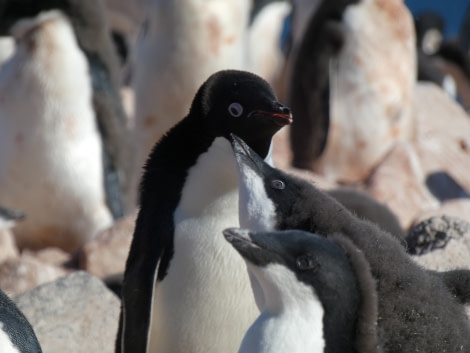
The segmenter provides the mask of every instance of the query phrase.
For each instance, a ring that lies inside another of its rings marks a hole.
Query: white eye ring
[[[241,116],[243,112],[243,108],[242,105],[236,102],[232,103],[231,103],[228,108],[229,113],[234,117],[239,117]]]
[[[285,183],[281,180],[272,180],[271,182],[271,186],[275,189],[283,190],[285,187]]]

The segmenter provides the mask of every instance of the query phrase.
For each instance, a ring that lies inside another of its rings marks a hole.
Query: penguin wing
[[[116,348],[117,353],[122,352],[145,353],[147,349],[148,336],[150,330],[152,301],[155,287],[165,276],[173,253],[173,233],[174,229],[172,213],[168,211],[152,209],[145,213],[142,208],[136,222],[136,228],[127,261],[122,290],[122,306]],[[159,222],[154,221],[156,217],[167,221]]]
[[[331,59],[337,54],[343,44],[343,29],[340,22],[327,20],[317,20],[317,15],[314,15],[308,27],[298,50],[293,67],[289,100],[295,119],[290,130],[290,138],[293,155],[293,166],[311,170],[313,162],[322,154],[326,144],[329,126],[330,104],[330,92],[329,71]]]

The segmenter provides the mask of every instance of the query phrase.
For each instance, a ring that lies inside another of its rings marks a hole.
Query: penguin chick
[[[334,199],[316,188],[311,183],[289,175],[268,165],[240,139],[234,137],[232,142],[239,168],[240,198],[240,226],[258,231],[266,231],[296,229],[312,232],[325,237],[338,232],[342,234],[363,252],[370,266],[372,275],[376,283],[378,298],[378,311],[379,343],[387,353],[410,352],[454,352],[470,350],[469,324],[462,304],[457,301],[463,298],[456,298],[457,291],[451,291],[443,277],[431,271],[427,271],[413,261],[396,237],[382,230],[372,223],[356,217]],[[263,303],[264,299],[262,294],[258,294],[257,303]],[[454,282],[458,277],[448,275],[444,277]],[[254,291],[261,292],[255,286]]]
[[[3,353],[41,353],[42,351],[40,345],[33,329],[27,319],[12,300],[0,289],[0,351]]]
[[[335,189],[327,190],[326,193],[334,198],[342,204],[347,209],[358,217],[369,220],[377,225],[384,230],[402,239],[403,244],[405,244],[405,233],[399,222],[398,218],[392,210],[385,204],[381,203],[365,192],[351,188],[345,187],[341,187]]]
[[[69,21],[60,11],[53,10],[41,14],[35,18],[19,21],[12,30],[18,44],[16,52],[2,68],[0,74],[0,196],[2,202],[25,212],[29,217],[16,226],[14,231],[19,247],[40,248],[48,246],[56,246],[71,252],[112,223],[112,217],[106,204],[103,183],[102,146],[96,123],[92,105],[90,76],[85,56],[79,48]]]
[[[349,256],[337,243],[318,235],[296,230],[273,232],[253,232],[242,229],[229,228],[223,232],[226,239],[239,253],[245,260],[255,286],[262,288],[265,301],[260,315],[247,332],[242,342],[239,353],[314,352],[381,352],[377,342],[377,297],[370,271],[360,251],[355,247]],[[355,277],[360,269],[362,277],[366,277],[368,282],[362,285],[367,292],[362,293],[360,281]],[[370,314],[363,308],[367,305],[372,307]],[[351,261],[351,256],[358,258]]]
[[[265,160],[270,160],[271,138],[278,130],[292,121],[290,110],[278,102],[269,84],[258,76],[244,71],[228,70],[211,75],[194,96],[189,113],[156,144],[146,164],[140,190],[140,209],[126,266],[122,291],[123,296],[120,329],[117,341],[117,352],[158,352],[215,353],[236,351],[245,332],[257,313],[243,263],[240,258],[226,251],[228,246],[220,236],[221,230],[238,223],[238,192],[235,162],[228,139],[230,133],[240,134]]]

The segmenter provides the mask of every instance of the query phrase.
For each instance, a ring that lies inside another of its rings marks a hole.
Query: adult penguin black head
[[[229,139],[231,133],[238,135],[257,152],[262,156],[266,158],[270,145],[272,136],[282,127],[292,123],[292,115],[290,109],[277,101],[276,97],[270,85],[258,76],[249,72],[233,70],[224,70],[213,74],[199,89],[192,104],[189,115],[192,119],[203,119],[201,123],[206,126],[205,131],[214,136],[220,136]]]

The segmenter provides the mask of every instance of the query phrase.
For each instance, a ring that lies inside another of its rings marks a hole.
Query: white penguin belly
[[[238,226],[238,194],[234,155],[227,140],[218,138],[209,151],[200,157],[196,165],[190,172],[180,204],[175,212],[174,255],[170,262],[167,276],[160,282],[156,284],[153,297],[151,330],[148,352],[168,353],[173,352],[198,353],[236,353],[246,331],[259,313],[252,294],[245,263],[224,239],[222,233],[225,228]],[[188,196],[187,188],[194,191]]]

